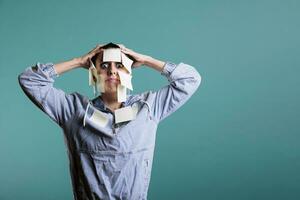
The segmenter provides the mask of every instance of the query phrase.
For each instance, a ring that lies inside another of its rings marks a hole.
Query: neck
[[[117,101],[117,94],[115,93],[103,93],[102,92],[101,97],[104,103],[111,111],[115,111],[115,110],[120,108],[121,107],[121,103]]]

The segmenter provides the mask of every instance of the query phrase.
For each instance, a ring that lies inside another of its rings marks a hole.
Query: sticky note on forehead
[[[103,62],[121,62],[121,49],[119,48],[110,48],[108,49],[104,49],[103,54]]]

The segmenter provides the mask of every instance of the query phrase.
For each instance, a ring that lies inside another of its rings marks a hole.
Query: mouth
[[[106,81],[110,83],[119,83],[119,80],[117,78],[109,77],[111,78],[107,78]]]

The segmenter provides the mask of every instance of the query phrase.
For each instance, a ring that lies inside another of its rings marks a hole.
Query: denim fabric
[[[114,113],[109,110],[104,104],[100,96],[91,100],[84,96],[78,93],[67,94],[63,91],[52,86],[57,75],[52,63],[43,64],[38,62],[35,66],[29,67],[19,75],[19,83],[24,92],[34,103],[63,129],[64,137],[69,159],[69,165],[73,189],[74,199],[78,200],[111,199],[126,199],[130,200],[147,199],[147,193],[150,181],[156,133],[157,128],[159,123],[186,102],[196,90],[200,84],[201,77],[194,67],[183,63],[177,65],[167,61],[161,74],[168,78],[169,84],[156,91],[148,91],[141,94],[132,95],[128,95],[126,102],[122,103],[122,106],[138,106],[138,112],[135,120],[114,124]],[[87,107],[92,110],[87,112],[93,112],[93,108],[101,111],[108,119],[108,123],[104,127],[95,126],[87,120],[85,126],[83,126],[83,120],[87,111]]]

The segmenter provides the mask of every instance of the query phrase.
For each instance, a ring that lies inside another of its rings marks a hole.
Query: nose
[[[113,62],[109,65],[111,66],[109,67],[107,72],[109,76],[113,75],[117,75],[117,68],[115,62]]]

